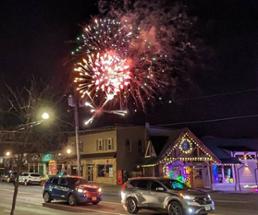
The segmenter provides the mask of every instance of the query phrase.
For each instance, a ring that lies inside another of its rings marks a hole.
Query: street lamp
[[[48,112],[44,112],[41,114],[41,118],[44,120],[48,120],[50,117],[49,113]]]
[[[72,151],[69,147],[66,151],[67,154],[71,154]]]
[[[8,151],[4,154],[8,157],[12,154],[10,153],[12,152]]]

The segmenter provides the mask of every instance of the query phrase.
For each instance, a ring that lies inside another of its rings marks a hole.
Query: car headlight
[[[208,193],[207,197],[211,200],[211,197]]]
[[[83,189],[79,188],[76,190],[80,193],[83,193],[84,192]]]
[[[102,191],[102,189],[100,188],[98,188],[98,192],[101,193]]]
[[[194,200],[194,196],[186,195],[180,195],[184,198],[182,199],[189,200]]]

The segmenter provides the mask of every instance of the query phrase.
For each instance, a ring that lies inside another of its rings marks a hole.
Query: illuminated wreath
[[[183,138],[180,143],[179,146],[180,151],[184,153],[184,154],[188,154],[192,153],[193,149],[193,145],[191,141],[189,139]]]

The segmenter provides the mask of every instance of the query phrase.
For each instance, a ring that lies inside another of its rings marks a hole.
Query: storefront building
[[[82,131],[80,134],[80,152],[82,171],[82,176],[89,181],[101,184],[122,184],[129,177],[141,174],[140,169],[137,169],[137,165],[142,159],[144,154],[146,131],[145,126],[116,126],[114,127],[107,127]],[[74,149],[75,143],[74,135],[68,138],[67,145]],[[70,160],[75,164],[75,161]]]
[[[258,141],[254,140],[247,140],[243,141],[212,138],[205,138],[201,140],[194,135],[189,129],[180,129],[175,131],[172,135],[158,136],[149,136],[149,139],[145,155],[145,160],[142,165],[143,169],[143,174],[146,176],[163,176],[183,181],[191,187],[198,188],[206,188],[214,190],[229,190],[234,191],[248,189],[255,190],[257,187],[257,161]],[[253,146],[251,147],[246,147],[246,144]]]

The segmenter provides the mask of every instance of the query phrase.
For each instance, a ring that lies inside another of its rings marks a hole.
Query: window
[[[143,153],[143,147],[142,140],[139,140],[138,143],[138,152],[139,154]]]
[[[97,139],[96,144],[96,150],[99,151],[109,151],[114,149],[113,140],[112,138],[107,138],[105,139]]]
[[[40,174],[31,174],[32,177],[40,177]]]
[[[163,186],[156,182],[152,182],[151,185],[151,191],[157,191],[157,188],[163,187]]]
[[[246,156],[246,160],[256,160],[256,156],[253,154],[247,154]]]
[[[102,139],[97,139],[96,143],[97,147],[96,146],[97,150],[97,151],[101,151],[105,149],[103,147],[103,143]]]
[[[148,181],[144,180],[140,180],[138,181],[136,187],[137,185],[137,188],[146,190],[148,187]]]
[[[224,166],[224,182],[226,183],[230,183],[228,184],[233,183],[234,183],[233,173],[232,168],[231,166]]]
[[[113,150],[114,149],[113,142],[111,138],[109,138],[107,144],[107,150]]]
[[[214,165],[212,165],[212,167],[213,179],[214,183],[223,183],[223,177],[222,166]]]
[[[214,183],[227,183],[229,184],[234,183],[233,173],[233,169],[232,166],[227,166],[213,165],[212,168],[213,177]]]
[[[255,154],[248,153],[246,154],[242,153],[238,153],[234,156],[240,160],[256,160],[256,158]]]
[[[244,156],[245,155],[241,154],[242,155],[238,154],[234,156],[239,160],[244,160]]]
[[[132,152],[132,148],[131,143],[129,139],[126,139],[126,151],[128,152]]]
[[[69,185],[68,184],[68,183],[66,179],[67,178],[60,178],[59,184],[63,186]]]
[[[58,184],[58,178],[54,177],[52,180],[52,183],[56,185]]]
[[[113,177],[113,166],[109,164],[105,165],[97,165],[97,169],[98,177]]]

